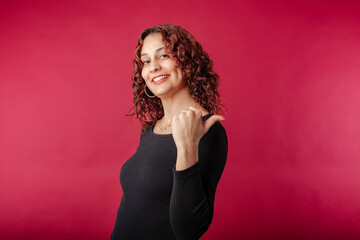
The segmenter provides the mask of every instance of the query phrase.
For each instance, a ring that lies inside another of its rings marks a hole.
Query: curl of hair
[[[213,70],[213,63],[206,52],[202,48],[202,47],[189,32],[179,26],[168,24],[163,24],[157,26],[151,27],[144,30],[140,35],[135,51],[135,56],[133,62],[133,73],[132,77],[133,81],[133,101],[134,105],[131,109],[133,112],[125,116],[134,117],[139,120],[142,128],[147,128],[153,126],[157,120],[163,117],[164,112],[160,98],[156,97],[150,99],[145,93],[145,82],[141,75],[143,64],[141,60],[141,51],[144,40],[150,33],[161,33],[165,47],[172,57],[176,57],[183,76],[189,88],[189,93],[193,99],[208,111],[214,114],[224,114],[220,106],[224,106],[221,102],[218,89],[220,82],[220,78]],[[148,87],[147,93],[152,94]]]

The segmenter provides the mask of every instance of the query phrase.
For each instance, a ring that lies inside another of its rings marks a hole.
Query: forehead
[[[141,50],[141,54],[145,53],[147,54],[151,54],[161,47],[164,47],[164,45],[161,34],[159,33],[150,33],[144,40],[143,45]]]

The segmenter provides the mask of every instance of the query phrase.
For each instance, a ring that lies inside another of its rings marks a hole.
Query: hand
[[[199,142],[202,137],[210,128],[215,122],[221,120],[225,120],[224,116],[217,115],[213,115],[203,123],[202,118],[202,114],[200,109],[193,107],[189,107],[189,109],[183,111],[173,117],[171,125],[172,127],[172,134],[176,145],[178,150],[185,150],[197,148]]]

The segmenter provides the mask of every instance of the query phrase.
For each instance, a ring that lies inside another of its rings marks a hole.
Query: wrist
[[[194,151],[198,149],[198,142],[192,141],[183,141],[185,142],[180,142],[176,143],[176,147],[179,153],[180,152],[184,152],[182,153]]]
[[[177,155],[176,167],[175,167],[177,171],[185,170],[193,165],[197,162],[198,162],[198,147],[196,146],[192,146],[194,147],[186,148],[178,148]]]
[[[177,152],[179,156],[179,154],[184,155],[190,155],[198,152],[198,145],[194,144],[192,145],[184,146],[186,145],[184,145],[177,147]]]

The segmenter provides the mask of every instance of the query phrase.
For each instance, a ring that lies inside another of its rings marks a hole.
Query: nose
[[[158,61],[156,60],[153,61],[149,64],[151,64],[150,67],[150,72],[155,72],[161,69],[161,67]]]

